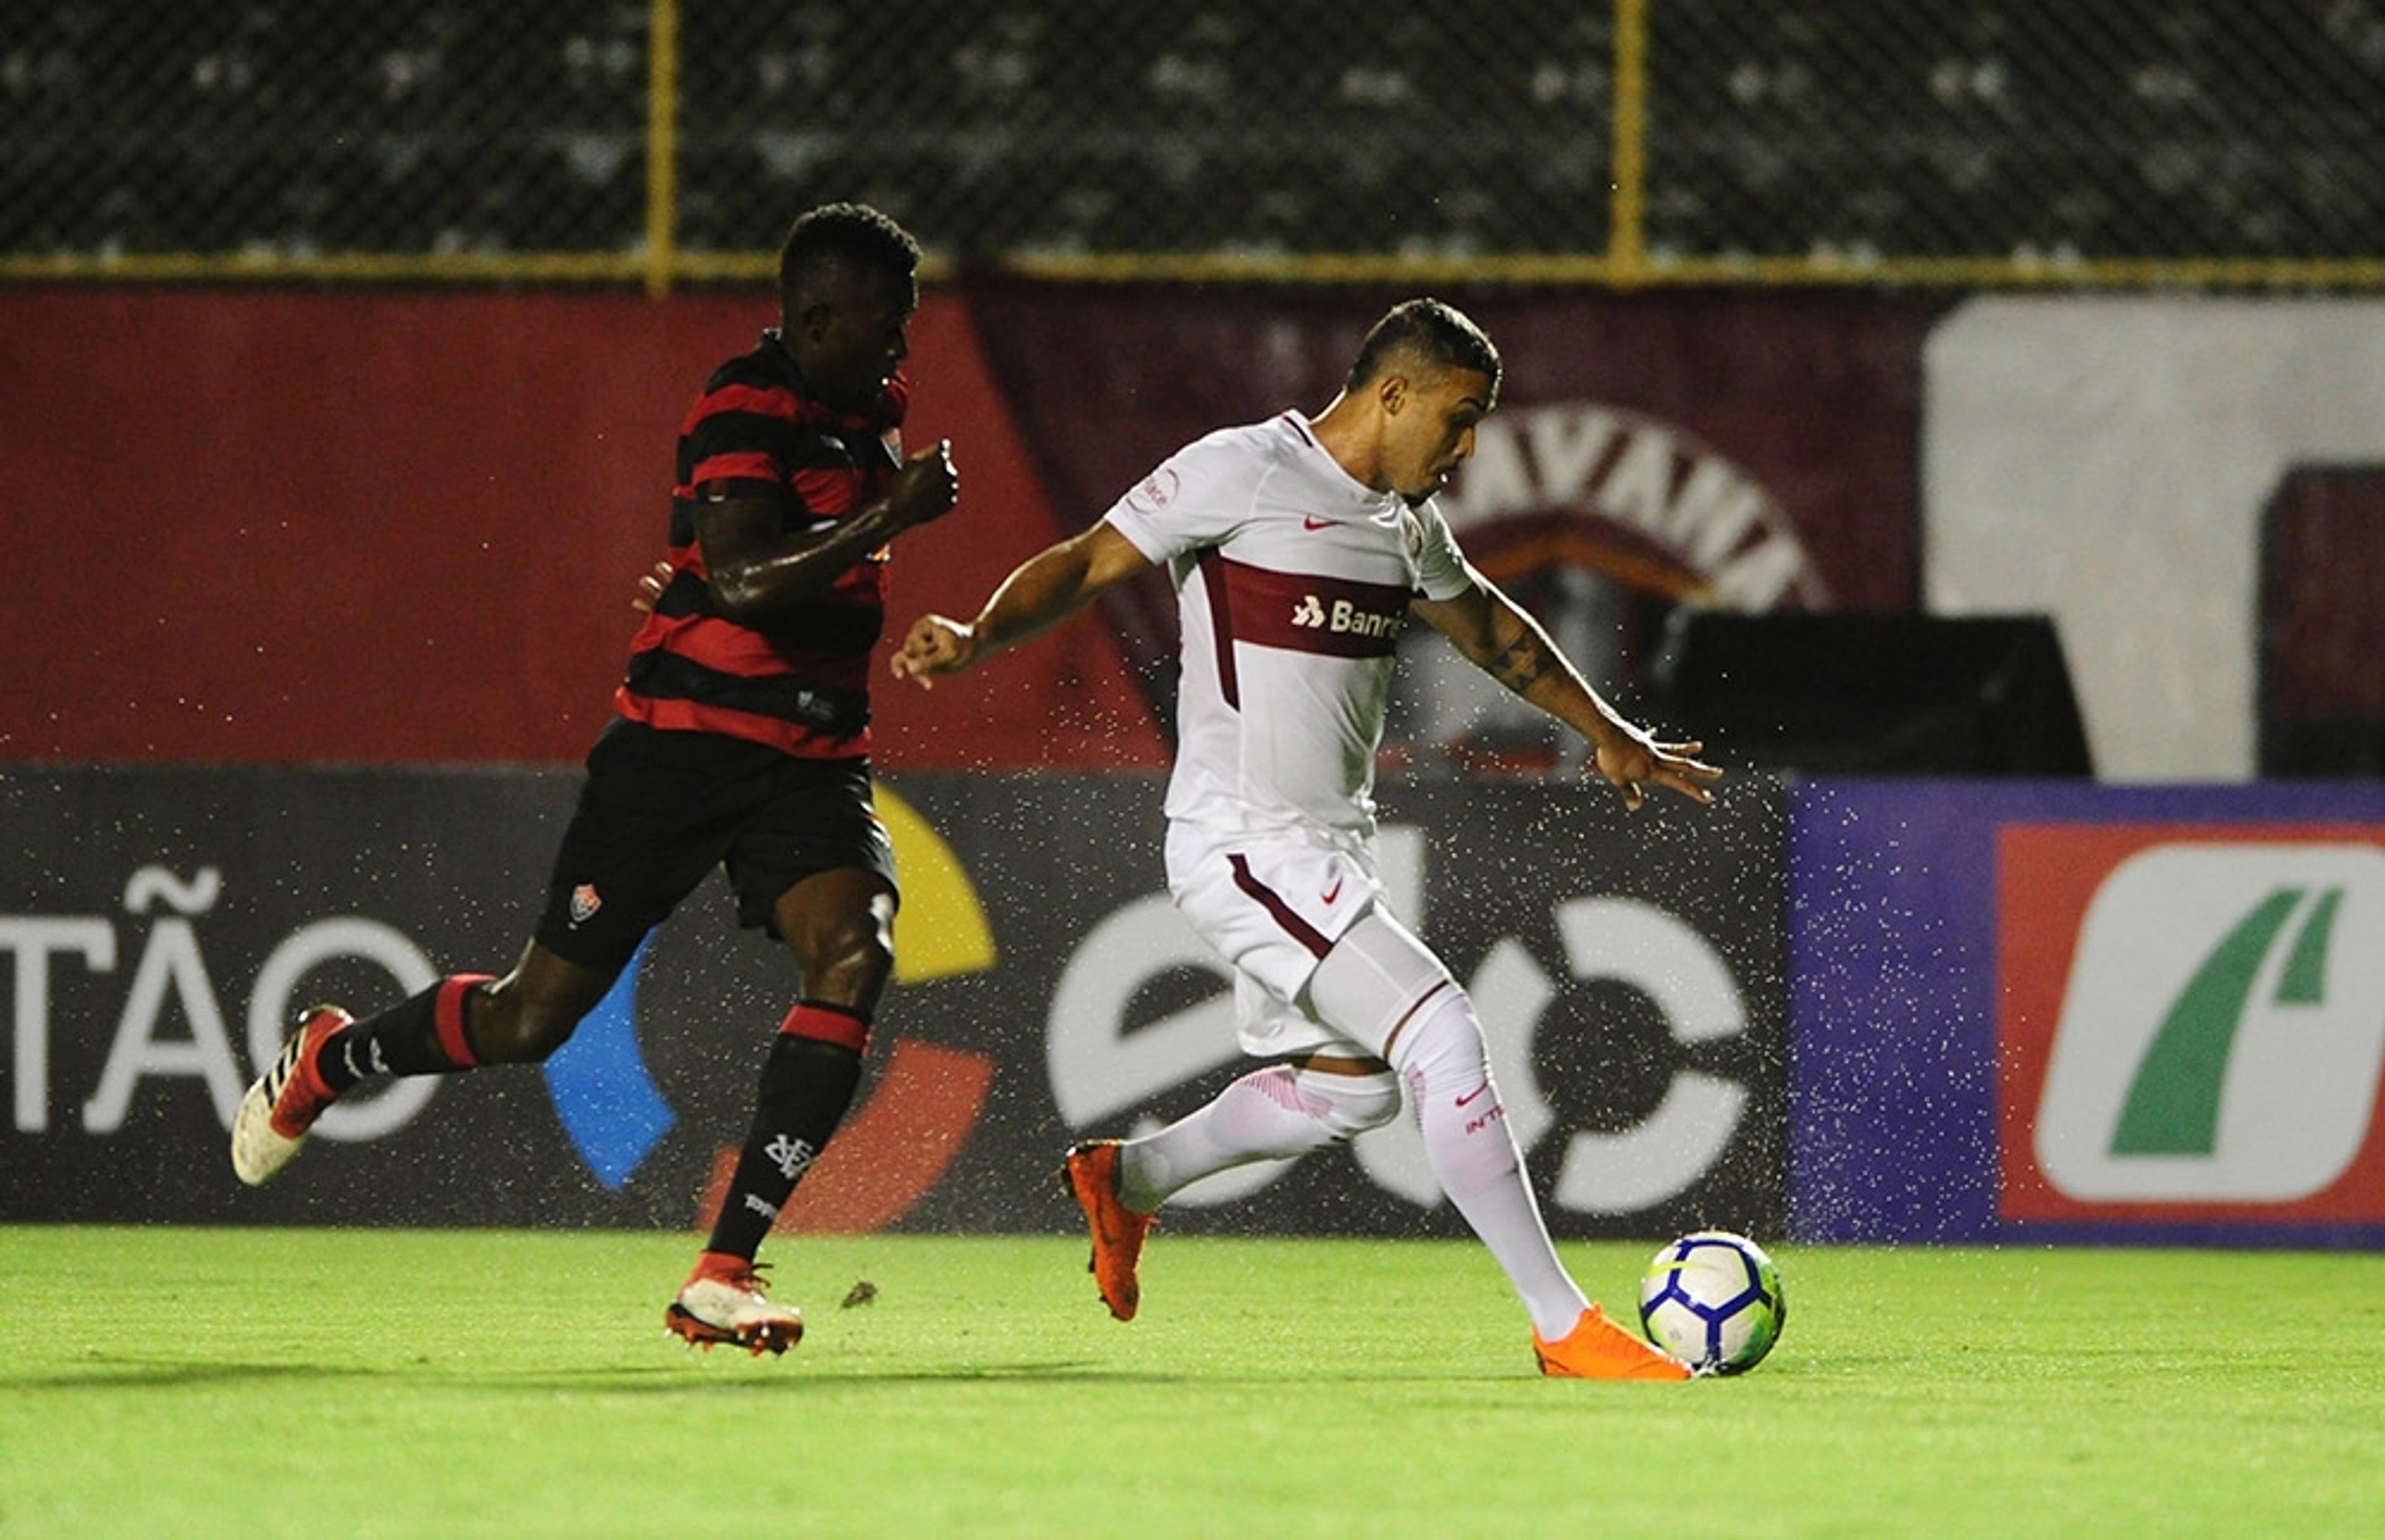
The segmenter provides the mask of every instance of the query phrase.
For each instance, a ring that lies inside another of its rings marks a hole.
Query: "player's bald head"
[[[1344,390],[1355,395],[1390,373],[1436,376],[1451,369],[1464,369],[1484,375],[1494,396],[1501,378],[1502,362],[1495,345],[1475,322],[1453,306],[1431,297],[1420,297],[1398,304],[1370,329],[1361,344],[1345,380]]]

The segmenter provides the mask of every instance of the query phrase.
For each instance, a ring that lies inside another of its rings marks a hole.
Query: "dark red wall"
[[[0,697],[0,760],[302,762],[576,761],[604,720],[631,629],[635,581],[664,548],[674,434],[703,378],[773,317],[761,292],[673,298],[556,292],[338,293],[62,288],[0,290],[0,528],[16,563]],[[898,628],[927,608],[967,615],[1020,559],[1089,522],[1163,456],[1210,428],[1327,404],[1362,330],[1399,293],[988,283],[930,296],[914,329],[912,444],[951,437],[964,480],[960,510],[899,543],[891,618]],[[1777,498],[1836,606],[1897,609],[1914,602],[1919,350],[1937,306],[1848,295],[1496,293],[1465,297],[1508,354],[1507,404],[1603,404],[1713,446]],[[892,769],[1156,766],[1166,756],[1152,695],[1174,646],[1173,605],[1154,578],[1063,629],[930,694],[880,681],[877,757]]]
[[[16,565],[0,688],[0,760],[348,761],[575,761],[604,720],[630,634],[635,578],[663,552],[674,433],[706,373],[773,318],[767,296],[675,298],[541,293],[385,295],[60,289],[0,292],[0,527]],[[912,443],[954,438],[965,491],[956,514],[899,545],[891,624],[934,607],[967,615],[1015,563],[1101,509],[1052,509],[988,375],[964,303],[930,295],[914,330]],[[1164,746],[1105,630],[1089,621],[934,692],[880,688],[879,759],[896,767],[1156,764]]]

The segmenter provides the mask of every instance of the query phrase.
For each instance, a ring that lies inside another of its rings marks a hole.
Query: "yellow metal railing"
[[[1608,280],[1619,286],[1647,281],[1644,218],[1647,20],[1647,0],[1616,0],[1614,21],[1614,94]]]
[[[676,256],[677,158],[676,130],[679,98],[679,0],[650,0],[645,222],[644,282],[648,294],[659,297],[668,292],[673,279]]]

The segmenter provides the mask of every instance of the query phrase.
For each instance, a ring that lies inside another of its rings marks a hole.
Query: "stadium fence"
[[[143,0],[31,0],[0,40],[0,279],[642,284],[647,291],[764,279],[789,213],[832,197],[874,201],[921,233],[938,278],[969,266],[1082,279],[1723,284],[2380,289],[2385,269],[2385,0],[2134,0],[2087,7],[2054,0],[1833,0],[1780,8],[1711,0],[1482,0],[1467,7],[1362,7],[1331,0],[801,1],[631,0],[556,9],[457,0],[263,0],[231,7]]]

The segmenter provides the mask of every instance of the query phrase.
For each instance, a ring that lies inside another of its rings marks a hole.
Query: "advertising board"
[[[2320,1246],[2385,1245],[2385,1123],[2376,1116],[2385,1036],[2385,792],[2374,787],[2307,785],[2148,789],[2085,785],[1833,781],[1799,786],[1791,798],[1792,1230],[1815,1240],[2076,1240]]]
[[[577,776],[558,770],[72,769],[0,775],[11,852],[0,898],[0,960],[7,966],[7,1123],[0,1219],[693,1226],[717,1197],[724,1152],[741,1141],[764,1048],[797,986],[778,947],[733,928],[726,891],[701,888],[566,1047],[543,1065],[393,1082],[335,1107],[300,1162],[265,1189],[240,1187],[222,1149],[237,1098],[297,1008],[321,997],[376,1010],[452,971],[503,970],[525,938]],[[1683,807],[1629,817],[1599,789],[1518,782],[1411,782],[1386,795],[1382,848],[1391,899],[1470,988],[1494,1042],[1494,1071],[1558,1235],[1643,1235],[1713,1223],[1770,1234],[1779,1226],[1785,1093],[1778,787],[1748,780],[1708,817]],[[1068,1141],[1189,1112],[1240,1072],[1225,970],[1179,920],[1161,888],[1159,782],[1154,776],[912,776],[880,787],[906,888],[896,981],[879,1020],[862,1098],[781,1223],[806,1229],[1066,1230],[1075,1214],[1048,1174]],[[1265,1233],[1460,1234],[1406,1119],[1294,1168],[1250,1167],[1185,1194],[1171,1227]]]

